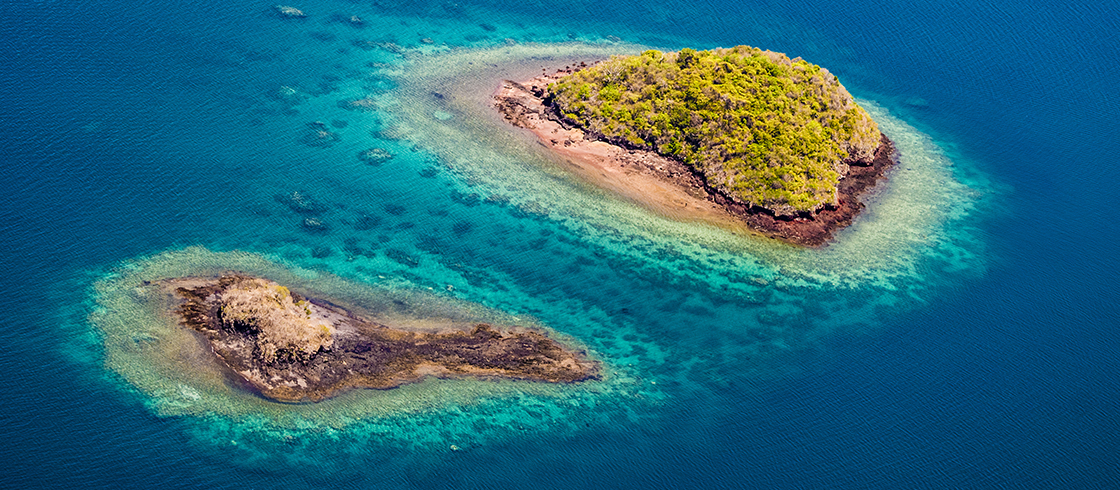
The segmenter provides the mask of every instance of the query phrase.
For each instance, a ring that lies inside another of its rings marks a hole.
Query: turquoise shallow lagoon
[[[519,3],[313,1],[296,5],[307,18],[284,18],[268,3],[169,5],[143,3],[17,2],[0,25],[9,57],[0,76],[7,99],[0,107],[9,185],[3,205],[4,349],[0,362],[12,376],[2,419],[10,435],[0,448],[10,480],[22,486],[499,488],[533,486],[720,488],[1110,487],[1117,485],[1117,337],[1115,222],[1104,213],[1117,202],[1116,131],[1106,120],[1119,109],[1099,34],[1117,25],[1116,14],[1084,7],[854,5],[839,13],[823,5]],[[498,83],[610,54],[748,44],[804,57],[835,72],[900,148],[901,164],[867,198],[868,208],[827,247],[807,251],[728,229],[667,219],[583,182],[525,133],[506,126],[487,104]],[[429,380],[397,389],[354,391],[319,404],[274,404],[230,385],[196,338],[183,331],[142,281],[229,270],[261,274],[393,318],[423,318],[414,325],[484,321],[541,327],[604,363],[603,379],[569,385],[487,380]]]

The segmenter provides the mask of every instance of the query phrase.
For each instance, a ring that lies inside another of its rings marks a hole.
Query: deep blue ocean
[[[0,347],[0,468],[8,488],[1120,488],[1120,127],[1119,4],[1112,2],[772,2],[416,1],[299,0],[305,19],[284,18],[269,2],[7,1],[0,16],[0,166]],[[805,58],[834,72],[900,146],[902,161],[853,227],[822,250],[804,251],[698,224],[676,223],[589,186],[493,115],[484,102],[499,81],[617,53],[748,44]],[[389,392],[357,392],[317,405],[275,405],[216,379],[145,295],[141,280],[222,270],[257,272],[369,305],[397,305],[411,315],[537,324],[586,349],[605,366],[603,380],[553,388],[522,382],[430,380]],[[372,147],[395,156],[374,166],[357,155]]]

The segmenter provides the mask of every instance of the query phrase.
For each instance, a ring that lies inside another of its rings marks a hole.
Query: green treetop
[[[685,49],[673,54],[651,50],[635,56],[617,56],[561,79],[550,87],[551,98],[564,118],[613,142],[651,150],[678,159],[701,172],[711,186],[744,203],[764,207],[782,215],[816,211],[825,205],[837,203],[837,182],[848,170],[847,162],[870,162],[881,138],[877,125],[830,72],[799,58],[791,60],[786,55],[744,46],[703,51]]]

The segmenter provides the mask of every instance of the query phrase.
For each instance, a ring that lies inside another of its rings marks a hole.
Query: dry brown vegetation
[[[306,300],[296,301],[286,287],[258,278],[244,278],[221,292],[219,315],[223,326],[239,331],[256,332],[263,360],[270,363],[277,359],[306,360],[321,349],[329,349],[332,344],[333,327],[327,322],[312,318],[311,310]]]

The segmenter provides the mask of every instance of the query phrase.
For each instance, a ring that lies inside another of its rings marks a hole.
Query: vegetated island
[[[506,80],[494,95],[494,105],[510,124],[532,130],[545,146],[591,167],[606,181],[616,174],[646,182],[607,185],[658,209],[681,208],[669,214],[698,215],[717,207],[765,235],[803,246],[822,246],[865,206],[856,197],[876,183],[897,160],[893,145],[833,74],[801,59],[746,46],[732,48],[701,51],[689,49],[666,53],[654,50],[631,56],[618,56],[589,66],[585,63],[521,82]]]
[[[558,383],[588,380],[598,376],[598,363],[566,348],[539,331],[516,327],[505,333],[485,323],[466,330],[452,328],[436,333],[396,329],[359,316],[327,301],[302,296],[270,280],[232,273],[215,278],[187,277],[163,281],[161,285],[183,298],[177,309],[183,324],[203,334],[221,363],[244,384],[266,398],[281,402],[321,401],[345,390],[360,388],[389,389],[427,377],[454,378],[470,376],[519,379]]]

